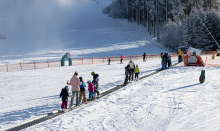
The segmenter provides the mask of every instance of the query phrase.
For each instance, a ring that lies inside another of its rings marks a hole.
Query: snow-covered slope
[[[147,29],[142,26],[139,26],[135,23],[128,23],[126,19],[114,19],[105,14],[102,14],[102,9],[104,8],[112,2],[112,0],[98,0],[94,1],[90,0],[39,0],[32,4],[27,8],[14,11],[8,10],[5,11],[5,18],[7,29],[6,31],[8,39],[0,41],[0,64],[23,62],[21,61],[59,60],[67,52],[71,52],[72,58],[93,57],[100,57],[127,55],[139,55],[145,52],[148,54],[157,54],[164,50],[162,45],[156,43],[154,39],[147,33]]]
[[[37,130],[35,131],[44,130],[105,130],[110,131],[114,130],[145,131],[151,131],[153,130],[158,131],[162,130],[173,131],[177,131],[181,130],[186,131],[190,130],[197,131],[215,131],[220,130],[219,117],[220,104],[219,76],[219,67],[186,67],[179,65],[168,70],[162,72],[155,75],[132,84],[103,98],[75,111],[70,112],[66,114],[37,125],[25,130]],[[201,70],[206,70],[206,78],[205,83],[201,84],[199,82],[199,78]]]

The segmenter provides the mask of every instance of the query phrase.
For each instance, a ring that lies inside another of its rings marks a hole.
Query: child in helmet
[[[68,94],[69,89],[68,86],[66,86],[61,90],[60,97],[62,97],[62,101],[61,108],[63,108],[67,109],[68,103],[69,92]]]
[[[89,98],[90,99],[94,99],[95,97],[95,95],[94,95],[96,91],[96,89],[93,85],[91,81],[92,80],[88,80],[87,82],[88,84]]]
[[[135,72],[135,80],[137,80],[139,76],[138,76],[140,72],[139,67],[138,69],[138,65],[136,65]]]

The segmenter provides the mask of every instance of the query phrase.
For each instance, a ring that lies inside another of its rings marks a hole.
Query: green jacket
[[[140,71],[138,67],[136,67],[135,72],[136,73],[140,73]]]

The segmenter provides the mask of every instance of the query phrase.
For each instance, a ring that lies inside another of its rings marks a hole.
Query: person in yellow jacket
[[[138,76],[140,72],[139,67],[138,69],[138,65],[136,65],[135,72],[135,80],[137,80],[139,76]]]
[[[178,57],[178,59],[179,57],[178,62],[182,62],[182,52],[180,48],[179,50]]]

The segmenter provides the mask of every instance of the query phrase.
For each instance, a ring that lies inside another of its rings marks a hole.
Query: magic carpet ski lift
[[[205,64],[200,55],[201,54],[201,50],[190,47],[187,53],[188,54],[184,54],[182,55],[183,59],[183,62],[184,66],[205,66]]]

